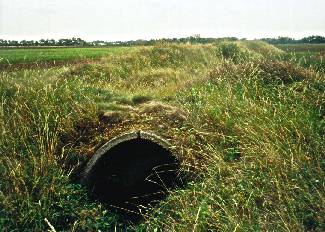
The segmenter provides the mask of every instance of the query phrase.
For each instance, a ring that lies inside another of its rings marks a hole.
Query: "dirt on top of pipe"
[[[150,101],[135,106],[123,105],[120,110],[114,111],[100,111],[97,118],[87,119],[80,120],[73,130],[63,136],[61,140],[66,144],[68,143],[73,144],[73,152],[83,157],[85,162],[89,160],[101,146],[113,138],[125,133],[136,131],[146,131],[158,135],[171,144],[171,151],[180,162],[183,169],[194,171],[193,169],[202,168],[203,160],[207,159],[208,157],[201,144],[207,144],[208,141],[212,141],[217,135],[213,133],[203,132],[191,126],[188,113],[184,110],[178,107],[155,101]]]

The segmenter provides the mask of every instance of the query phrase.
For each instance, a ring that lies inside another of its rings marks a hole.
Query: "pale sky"
[[[198,33],[203,37],[217,37],[234,36],[240,38],[252,38],[287,36],[298,38],[315,34],[325,36],[325,0],[196,0],[106,0],[0,0],[0,39],[31,39],[52,38],[56,39],[63,38],[80,37],[89,41],[98,39],[111,41],[159,38],[187,37]]]

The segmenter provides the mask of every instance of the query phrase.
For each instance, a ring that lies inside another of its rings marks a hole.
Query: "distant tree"
[[[299,40],[287,37],[269,38],[265,38],[261,39],[261,40],[271,44],[295,44],[306,43],[310,44],[325,43],[325,37],[319,36],[308,36],[310,37],[305,37]]]
[[[286,44],[295,43],[295,40],[293,38],[287,37],[278,37],[277,41],[279,42],[277,43]]]
[[[27,41],[25,40],[23,40],[18,43],[22,46],[27,46]]]
[[[302,43],[325,43],[325,37],[319,36],[308,36],[310,37],[305,37],[302,39],[301,40]]]
[[[49,39],[48,41],[48,45],[51,46],[55,46],[56,45],[56,41],[53,39]]]
[[[20,45],[18,41],[14,40],[10,40],[9,42],[9,46],[19,46]]]
[[[6,40],[0,39],[0,46],[9,46],[8,43],[8,41]]]
[[[39,45],[41,46],[45,46],[46,45],[46,41],[44,39],[40,39],[42,40],[39,40]]]

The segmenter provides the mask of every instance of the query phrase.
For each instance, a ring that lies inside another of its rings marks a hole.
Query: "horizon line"
[[[0,39],[4,40],[17,41],[24,41],[22,40],[31,41],[39,41],[43,39],[46,40],[55,40],[66,39],[79,38],[87,42],[101,41],[108,42],[118,42],[139,41],[161,40],[166,39],[179,39],[195,37],[197,35],[201,35],[199,34],[192,34],[192,35],[185,37],[181,36],[175,37],[158,37],[154,38],[152,37],[150,38],[124,39],[114,40],[97,38],[99,39],[88,39],[84,38],[81,36],[60,36],[62,37],[57,36],[51,37],[47,36],[35,38],[29,38],[23,37],[19,39],[17,38],[11,38],[14,37],[16,36],[4,36],[0,35]],[[318,36],[325,37],[325,35],[321,35],[324,33],[317,33],[313,34],[308,34],[304,36],[294,37],[293,37],[286,35],[270,36],[256,37],[246,38],[248,37],[226,36],[217,37],[213,36],[201,36],[197,38],[208,39],[213,39],[234,38],[241,40],[245,39],[248,40],[259,40],[269,38],[273,39],[284,38],[290,38],[296,40],[300,40],[304,38],[314,36]]]

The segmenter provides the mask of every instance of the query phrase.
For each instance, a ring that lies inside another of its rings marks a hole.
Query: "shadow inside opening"
[[[156,204],[167,196],[169,190],[173,189],[180,184],[179,177],[179,162],[172,153],[160,145],[149,140],[138,138],[132,140],[121,142],[107,151],[95,165],[91,177],[91,191],[94,197],[102,202],[106,203],[119,212],[123,217],[127,217],[131,221],[135,221],[141,219],[141,209],[145,209]]]

